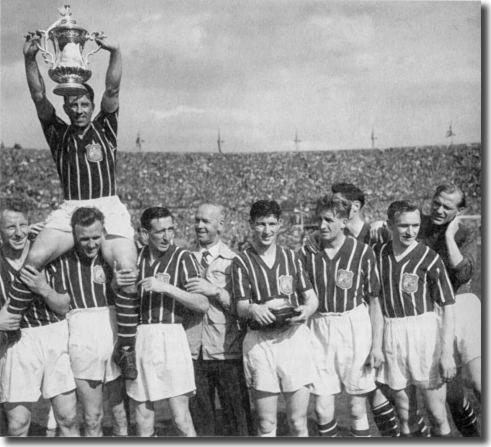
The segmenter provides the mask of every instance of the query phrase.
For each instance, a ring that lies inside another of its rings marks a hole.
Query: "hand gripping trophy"
[[[69,4],[63,7],[58,9],[61,17],[56,21],[46,30],[39,30],[38,32],[42,37],[43,41],[42,45],[38,43],[38,47],[42,54],[44,59],[50,66],[48,73],[51,79],[58,84],[54,90],[55,94],[63,96],[76,96],[85,93],[87,89],[82,85],[92,76],[92,71],[88,68],[90,56],[96,53],[101,49],[100,45],[94,50],[90,52],[84,57],[82,53],[84,48],[85,43],[89,40],[95,41],[95,39],[103,37],[103,33],[90,33],[78,24],[72,16]],[[47,43],[50,39],[52,43],[54,51],[54,56],[47,48]]]

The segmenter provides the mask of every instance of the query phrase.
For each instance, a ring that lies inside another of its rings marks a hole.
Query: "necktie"
[[[207,250],[203,252],[201,260],[201,265],[205,271],[208,268],[209,264],[207,257],[211,255],[212,254]]]

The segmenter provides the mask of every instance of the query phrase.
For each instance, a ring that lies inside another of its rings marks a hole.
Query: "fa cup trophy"
[[[76,23],[71,14],[69,5],[65,5],[63,8],[59,8],[59,12],[62,17],[55,22],[46,30],[38,30],[42,37],[42,43],[37,45],[42,54],[44,59],[50,66],[48,73],[49,77],[58,84],[53,92],[58,95],[65,96],[78,96],[87,92],[83,84],[91,77],[92,72],[88,67],[88,61],[89,57],[99,51],[101,47],[99,46],[84,57],[82,53],[86,42],[102,36],[102,34],[94,33],[89,34],[88,31]],[[52,43],[54,51],[54,56],[47,48],[47,42],[49,39]]]

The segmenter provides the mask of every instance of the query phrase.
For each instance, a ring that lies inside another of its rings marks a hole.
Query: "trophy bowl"
[[[87,30],[77,24],[75,20],[71,17],[70,7],[66,6],[59,10],[61,17],[45,31],[41,30],[40,32],[44,38],[44,45],[38,45],[45,60],[50,66],[48,70],[48,75],[57,85],[53,92],[58,95],[63,96],[79,96],[88,92],[83,84],[89,80],[93,72],[88,67],[88,57],[100,50],[100,45],[96,50],[89,53],[84,57],[83,52],[85,43],[89,40],[94,40],[97,35],[96,33],[89,34]],[[48,39],[53,44],[54,56],[47,48],[47,43]]]

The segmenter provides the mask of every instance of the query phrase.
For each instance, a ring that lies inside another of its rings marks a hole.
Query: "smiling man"
[[[64,286],[70,298],[70,310],[67,315],[69,333],[68,352],[77,387],[78,398],[81,403],[85,428],[85,436],[102,436],[103,398],[103,390],[107,388],[113,420],[113,435],[123,436],[127,434],[127,425],[123,399],[123,383],[120,369],[112,359],[112,355],[117,336],[116,323],[116,314],[114,306],[115,295],[111,287],[112,269],[104,260],[101,249],[104,241],[104,215],[96,208],[81,207],[75,210],[71,219],[75,247],[53,263],[62,272]],[[119,316],[121,320],[127,319],[131,320],[137,317],[136,311],[122,307],[123,314]]]
[[[480,401],[481,384],[481,300],[471,292],[471,282],[475,269],[478,248],[476,232],[462,219],[466,206],[466,198],[464,192],[453,183],[445,183],[436,188],[432,201],[430,215],[422,217],[422,224],[418,236],[420,240],[438,253],[441,257],[447,269],[454,290],[456,303],[456,326],[455,353],[458,370],[456,378],[448,384],[447,400],[455,425],[466,438],[479,436],[477,417],[465,394],[464,383],[468,382]]]
[[[306,324],[307,319],[314,313],[318,305],[317,297],[297,255],[290,249],[277,246],[277,239],[281,224],[281,209],[276,201],[261,200],[254,203],[250,210],[250,226],[253,236],[252,247],[245,249],[233,262],[232,273],[235,303],[239,317],[248,319],[249,327],[243,343],[243,357],[246,380],[252,391],[252,396],[258,419],[258,436],[276,437],[278,396],[282,393],[286,401],[286,411],[291,436],[308,436],[307,413],[311,387],[317,377],[314,353],[315,340]],[[296,309],[281,325],[279,314],[280,309],[289,311],[289,306]]]
[[[191,312],[204,313],[208,310],[209,304],[207,297],[202,294],[186,291],[185,286],[194,278],[199,277],[199,269],[192,254],[174,244],[175,228],[175,220],[170,211],[163,207],[150,207],[143,212],[140,219],[142,234],[147,244],[141,251],[138,257],[139,276],[138,283],[140,298],[140,323],[138,327],[136,341],[137,378],[126,383],[128,395],[134,400],[137,436],[154,436],[155,404],[159,401],[167,401],[170,409],[173,422],[181,436],[196,436],[189,408],[189,399],[195,390],[195,383],[191,353],[183,326],[183,322]],[[124,273],[116,271],[115,276],[118,286],[123,286],[128,279],[131,283],[134,279],[131,272]]]
[[[100,112],[92,121],[94,110],[94,93],[91,87],[85,84],[86,92],[79,96],[65,96],[63,108],[71,123],[66,123],[57,115],[54,107],[47,97],[45,85],[36,60],[41,34],[37,32],[27,34],[23,50],[27,82],[44,133],[56,165],[63,191],[64,201],[59,209],[49,214],[45,226],[38,235],[27,256],[26,264],[38,270],[71,249],[74,243],[70,220],[72,212],[80,206],[96,207],[104,213],[107,235],[102,246],[103,256],[111,267],[116,260],[120,268],[135,269],[136,252],[133,240],[134,233],[129,213],[116,194],[116,165],[119,100],[119,90],[122,73],[122,59],[119,45],[102,35],[97,35],[95,41],[110,54]],[[119,324],[118,329],[118,344],[114,354],[126,378],[134,378],[136,371],[134,364],[134,343],[137,320],[129,324]],[[34,297],[26,285],[17,276],[9,291],[8,311],[13,314],[23,314]],[[136,287],[132,283],[117,292],[116,305],[137,307]],[[0,334],[0,344],[7,342],[7,336]]]
[[[379,271],[382,285],[382,309],[384,316],[384,330],[383,341],[385,360],[378,372],[378,380],[386,384],[393,390],[401,425],[401,436],[411,436],[411,427],[417,424],[417,406],[416,395],[409,386],[413,384],[421,390],[432,421],[434,425],[432,435],[437,436],[450,436],[450,429],[445,406],[446,384],[455,374],[455,364],[453,356],[453,342],[455,334],[455,317],[454,294],[443,262],[438,254],[428,247],[418,242],[417,237],[421,222],[420,211],[416,205],[407,201],[395,201],[388,208],[388,226],[392,236],[392,241],[377,247]],[[437,306],[442,306],[442,322],[438,321]]]
[[[248,436],[252,434],[252,419],[248,393],[245,382],[242,360],[242,343],[245,334],[232,307],[231,265],[233,260],[237,255],[220,239],[225,225],[225,214],[223,206],[206,202],[198,207],[195,216],[195,228],[197,243],[193,253],[200,267],[201,277],[191,278],[186,285],[186,291],[203,294],[209,298],[210,306],[205,315],[196,314],[196,320],[186,331],[191,346],[196,380],[196,395],[191,401],[191,413],[199,436]],[[222,410],[221,428],[216,406],[215,393],[219,398],[220,406]]]
[[[68,353],[68,331],[65,317],[69,304],[69,298],[65,291],[61,271],[53,263],[41,272],[29,266],[22,268],[23,263],[29,249],[27,212],[20,203],[7,203],[0,212],[0,234],[2,241],[0,256],[0,307],[0,328],[9,330],[17,328],[20,322],[21,332],[18,342],[7,349],[4,355],[0,357],[0,400],[6,412],[8,424],[8,436],[27,436],[29,430],[33,405],[42,397],[50,400],[61,436],[78,436],[75,384]],[[18,274],[35,296],[23,316],[9,314],[6,309],[7,290]]]
[[[339,434],[335,416],[335,396],[344,389],[349,397],[351,431],[354,437],[369,437],[369,426],[366,408],[367,395],[375,389],[375,371],[384,360],[382,350],[383,319],[379,300],[380,284],[374,252],[369,246],[344,233],[350,214],[350,202],[339,196],[327,195],[318,201],[316,213],[319,224],[320,250],[313,250],[310,243],[303,247],[300,253],[300,258],[319,298],[319,308],[309,322],[309,327],[323,348],[317,359],[319,364],[320,378],[314,385],[315,405],[319,432],[321,436],[335,437]],[[372,319],[376,322],[372,327]]]

